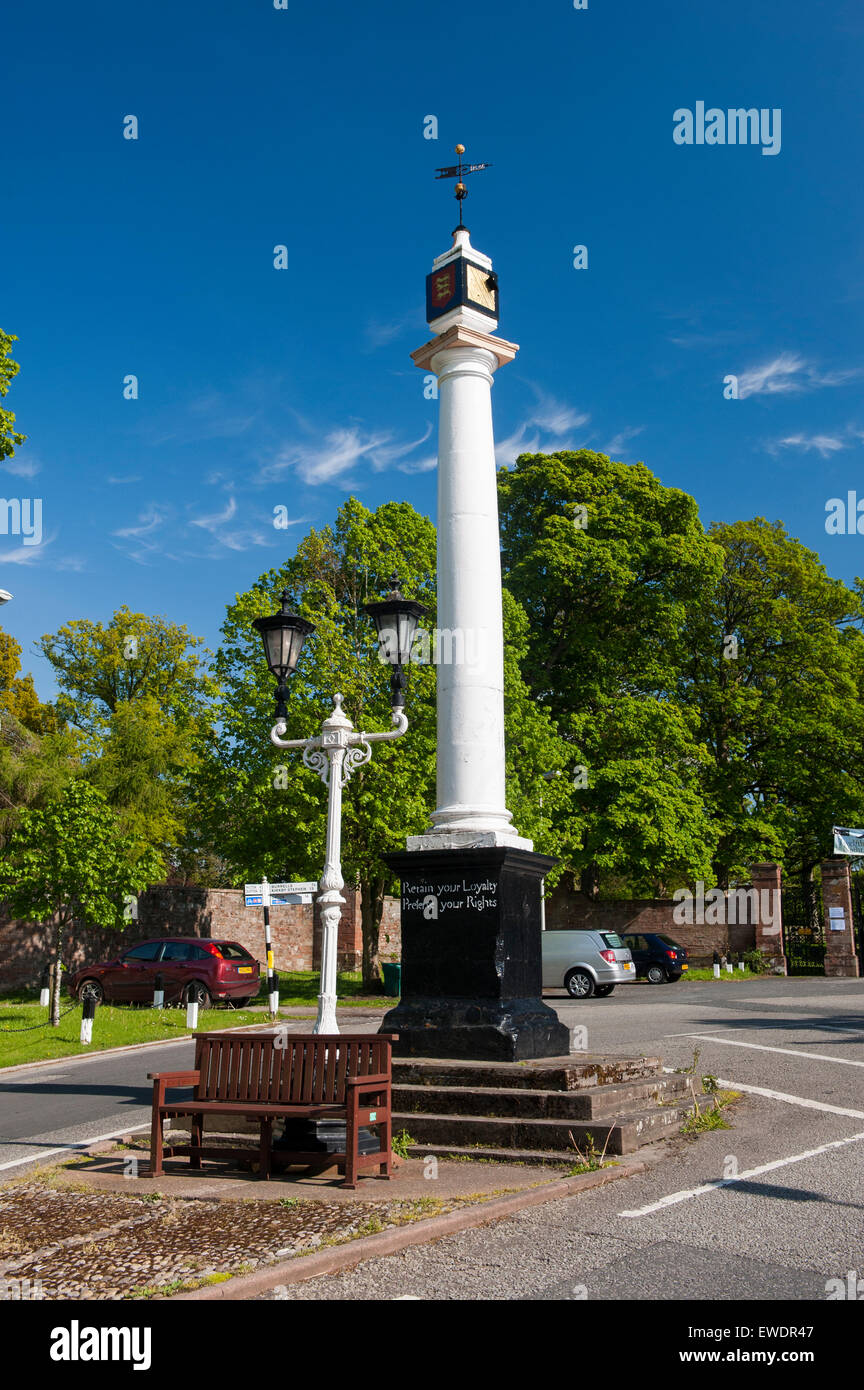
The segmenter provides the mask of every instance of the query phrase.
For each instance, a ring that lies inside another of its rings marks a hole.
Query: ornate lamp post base
[[[569,1030],[542,1000],[541,933],[541,884],[556,860],[519,849],[491,846],[482,848],[415,851],[386,856],[387,865],[402,879],[402,996],[399,1004],[385,1016],[380,1031],[399,1033],[396,1055],[511,1062],[569,1054]]]

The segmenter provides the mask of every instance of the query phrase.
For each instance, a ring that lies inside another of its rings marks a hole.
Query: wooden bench
[[[210,1033],[197,1035],[194,1070],[148,1074],[153,1083],[150,1176],[162,1176],[164,1151],[163,1119],[191,1115],[190,1144],[167,1146],[168,1156],[189,1154],[191,1168],[200,1170],[202,1158],[249,1158],[250,1149],[209,1146],[204,1143],[204,1121],[208,1115],[238,1115],[259,1123],[260,1178],[268,1180],[273,1168],[301,1164],[320,1169],[337,1164],[346,1188],[355,1188],[360,1169],[378,1167],[381,1175],[391,1177],[391,1050],[398,1035],[308,1035],[263,1033]],[[301,1151],[286,1147],[272,1148],[272,1123],[278,1118],[344,1118],[347,1132],[344,1152]],[[363,1154],[359,1152],[360,1129],[371,1124],[377,1127],[379,1151]],[[179,1102],[165,1099],[168,1088],[194,1086],[193,1097]]]

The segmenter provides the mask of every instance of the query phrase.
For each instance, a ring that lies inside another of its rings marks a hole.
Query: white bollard
[[[83,1009],[79,1039],[81,1044],[88,1045],[92,1042],[93,1023],[96,1011],[96,1001],[91,998],[85,998],[83,1005]]]
[[[738,964],[739,970],[743,973],[746,967],[743,958],[740,958]]]
[[[197,1002],[190,999],[187,1001],[186,1010],[186,1025],[191,1031],[197,1029],[198,1023],[198,1012],[199,1006]]]
[[[727,958],[726,965],[726,969],[728,974],[734,974],[734,967],[732,962]]]

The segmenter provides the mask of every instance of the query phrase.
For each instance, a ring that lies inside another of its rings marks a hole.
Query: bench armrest
[[[350,1089],[379,1089],[383,1086],[388,1086],[392,1085],[391,1075],[387,1073],[362,1076],[357,1076],[346,1078],[346,1091]]]
[[[148,1078],[158,1084],[160,1083],[163,1090],[169,1087],[197,1085],[200,1080],[200,1070],[183,1071],[156,1073],[149,1073]]]

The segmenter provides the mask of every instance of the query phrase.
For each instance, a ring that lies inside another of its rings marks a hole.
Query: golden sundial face
[[[487,284],[489,274],[467,261],[466,265],[467,279],[466,286],[468,299],[490,310],[495,310],[495,297],[494,288]]]

